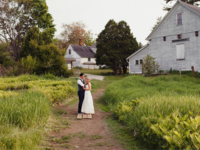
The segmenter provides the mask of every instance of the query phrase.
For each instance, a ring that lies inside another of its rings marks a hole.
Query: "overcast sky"
[[[131,29],[131,31],[136,38],[138,42],[142,42],[142,44],[146,44],[145,39],[151,31],[151,29],[155,23],[157,18],[161,16],[163,17],[167,12],[162,10],[165,4],[164,0],[46,0],[47,4],[49,8],[49,12],[51,13],[54,19],[54,24],[56,24],[56,30],[57,28],[56,36],[63,32],[61,27],[64,22],[68,24],[74,22],[81,21],[87,25],[87,29],[92,31],[96,39],[96,35],[100,33],[104,28],[106,24],[110,19],[114,19],[117,22],[123,20],[127,22]],[[173,4],[168,4],[171,5]]]

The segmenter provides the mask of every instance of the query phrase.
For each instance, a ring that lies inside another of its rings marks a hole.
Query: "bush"
[[[20,62],[20,66],[22,66],[23,73],[32,74],[35,69],[36,69],[37,65],[37,63],[36,58],[31,58],[33,57],[29,55],[25,58],[21,58]]]
[[[142,70],[145,75],[148,76],[153,75],[151,74],[155,73],[156,70],[158,70],[159,66],[156,60],[154,59],[156,58],[154,58],[148,54],[147,55],[147,56],[143,58],[143,61],[141,67]]]

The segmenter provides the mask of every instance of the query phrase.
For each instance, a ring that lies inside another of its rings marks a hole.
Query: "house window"
[[[197,30],[195,33],[196,38],[198,35],[199,37],[199,32]]]
[[[91,61],[91,58],[88,58],[88,61]]]
[[[166,41],[166,36],[164,36],[163,39],[163,41]]]
[[[177,25],[182,25],[182,13],[178,13],[177,16]]]
[[[139,60],[135,60],[135,64],[138,65],[139,64]]]
[[[178,44],[180,45],[176,45],[176,56],[177,60],[184,60],[185,58],[185,48],[184,44]]]
[[[143,59],[140,59],[140,64],[142,64],[143,63]]]
[[[71,49],[69,49],[69,54],[71,54]]]
[[[176,36],[178,37],[176,38],[181,39],[182,38],[182,34],[180,34]]]

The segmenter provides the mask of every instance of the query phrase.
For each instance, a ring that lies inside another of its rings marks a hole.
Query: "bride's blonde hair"
[[[90,82],[90,79],[87,77],[84,79],[87,80]]]

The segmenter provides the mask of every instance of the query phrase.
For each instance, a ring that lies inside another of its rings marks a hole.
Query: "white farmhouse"
[[[80,38],[79,43],[79,45],[76,45],[70,44],[66,52],[65,56],[64,56],[68,65],[69,70],[70,69],[74,67],[80,67],[88,69],[97,69],[100,67],[96,65],[96,60],[94,56],[96,52],[96,43],[92,46],[91,47],[87,46],[82,46],[82,41]]]
[[[200,27],[200,8],[196,6],[190,5],[182,1],[178,0],[171,10],[167,14],[156,28],[149,35],[146,39],[149,43],[143,47],[139,50],[127,58],[129,62],[129,73],[136,73],[141,74],[142,70],[140,67],[144,57],[149,53],[157,61],[160,66],[160,70],[168,70],[173,69],[180,70],[178,69],[185,70],[191,70],[191,67],[194,67],[194,70],[200,72],[200,39],[199,35]]]

